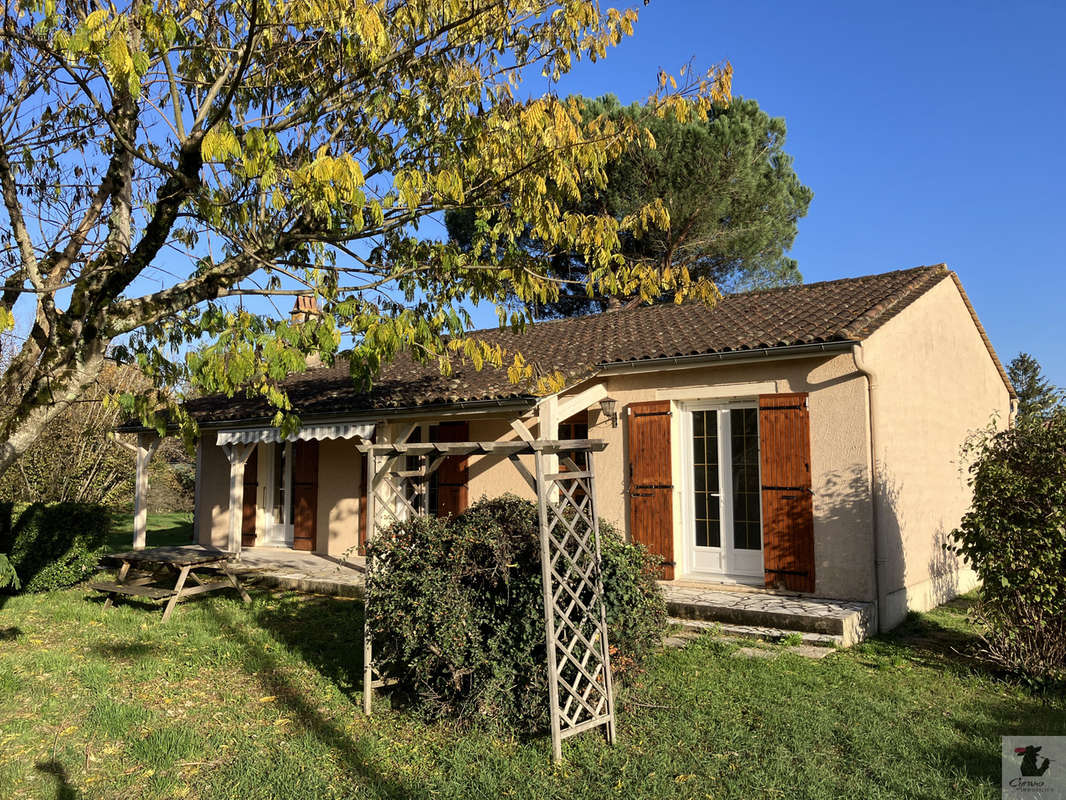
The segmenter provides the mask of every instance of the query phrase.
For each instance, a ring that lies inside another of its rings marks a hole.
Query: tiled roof
[[[581,317],[535,323],[521,333],[492,329],[473,334],[501,346],[509,353],[520,352],[544,372],[561,371],[571,383],[590,376],[604,365],[678,357],[733,353],[820,343],[861,341],[950,274],[943,264],[862,277],[727,295],[714,308],[698,302],[637,307]],[[345,414],[365,411],[456,404],[466,402],[517,400],[532,397],[532,386],[511,384],[504,369],[486,367],[480,371],[467,364],[456,363],[451,375],[442,377],[435,364],[421,364],[404,355],[385,368],[369,394],[356,391],[344,360],[292,376],[284,383],[295,411],[302,416]],[[189,411],[202,423],[270,417],[271,411],[261,399],[213,396],[188,402]]]

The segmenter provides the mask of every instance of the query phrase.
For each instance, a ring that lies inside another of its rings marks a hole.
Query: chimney
[[[321,314],[315,295],[311,294],[298,295],[290,315],[291,321],[295,324],[302,324],[310,318]],[[306,363],[308,368],[315,368],[323,366],[322,360],[318,353],[312,353],[306,356]]]
[[[318,307],[315,295],[311,294],[307,294],[297,296],[296,301],[290,314],[291,321],[298,324],[306,322],[311,316],[317,316],[321,313]]]

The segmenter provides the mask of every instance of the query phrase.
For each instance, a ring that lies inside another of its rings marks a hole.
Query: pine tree
[[[627,263],[655,265],[659,269],[681,270],[713,282],[724,292],[800,283],[802,278],[795,261],[786,255],[796,235],[798,220],[805,215],[814,193],[797,178],[790,156],[784,151],[786,128],[783,118],[772,118],[752,99],[737,98],[715,107],[705,120],[656,115],[651,107],[638,104],[623,106],[612,94],[595,100],[579,98],[584,118],[636,122],[646,133],[606,166],[606,186],[584,181],[561,210],[574,214],[605,214],[620,220],[635,213],[652,198],[660,199],[670,219],[666,225],[652,225],[637,235],[622,235],[620,251]],[[613,298],[587,291],[588,260],[583,252],[550,247],[528,231],[514,243],[528,259],[530,268],[555,277],[560,283],[558,299],[536,305],[533,312],[542,317],[572,316],[606,309]],[[474,205],[446,214],[446,223],[452,240],[469,249],[477,236]],[[480,201],[486,207],[510,204],[507,195]],[[640,293],[632,286],[630,297]]]
[[[1018,395],[1018,419],[1044,416],[1062,404],[1064,398],[1062,390],[1052,385],[1046,378],[1038,361],[1030,354],[1021,352],[1008,364],[1008,373]]]

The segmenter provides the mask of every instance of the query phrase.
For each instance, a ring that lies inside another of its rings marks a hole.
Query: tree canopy
[[[580,253],[593,293],[715,297],[711,283],[622,258],[622,239],[668,226],[665,206],[655,197],[623,216],[577,209],[583,192],[605,188],[608,164],[647,131],[625,115],[588,117],[580,101],[520,93],[521,80],[535,74],[555,80],[579,59],[598,60],[633,27],[637,13],[604,9],[591,0],[132,0],[118,4],[64,0],[6,1],[0,35],[0,260],[0,327],[10,328],[17,313],[31,318],[29,334],[0,380],[0,473],[29,448],[45,426],[97,381],[108,355],[136,360],[158,390],[131,401],[128,407],[158,425],[166,390],[192,377],[204,391],[255,391],[275,404],[277,424],[295,425],[279,382],[315,352],[328,362],[348,347],[353,379],[364,383],[401,350],[447,365],[452,356],[497,363],[510,356],[462,335],[470,326],[464,303],[495,304],[501,324],[523,325],[526,305],[556,300],[559,283],[515,256],[517,240],[528,232],[553,250]],[[700,120],[729,100],[731,71],[727,65],[680,80],[663,74],[646,107],[654,114]],[[479,215],[474,249],[465,250],[433,231],[442,211],[462,207],[487,208],[503,195],[508,205]],[[258,313],[252,299],[309,293],[317,295],[323,312],[301,323]],[[516,379],[534,372],[515,356],[511,370]]]
[[[1046,415],[1060,406],[1063,401],[1063,392],[1051,384],[1044,374],[1041,365],[1031,354],[1023,352],[1017,355],[1009,364],[1007,370],[1018,396],[1018,418],[1025,418]]]
[[[798,220],[806,214],[813,193],[795,175],[791,157],[784,151],[786,129],[785,120],[768,116],[753,99],[736,99],[714,106],[705,119],[660,114],[654,105],[633,104],[623,107],[613,95],[593,100],[578,97],[584,119],[606,118],[616,122],[639,125],[648,135],[635,139],[605,166],[606,185],[601,189],[589,181],[566,209],[578,213],[604,214],[621,220],[637,212],[651,198],[660,198],[668,215],[643,230],[624,231],[621,237],[621,253],[628,262],[663,270],[684,269],[725,289],[755,288],[800,282],[801,278],[795,261],[785,255],[795,239]],[[588,263],[581,252],[563,250],[528,231],[519,242],[526,255],[540,268],[565,280],[559,299],[539,305],[535,312],[545,316],[566,316],[604,309],[608,297],[588,290]],[[472,246],[479,209],[472,207],[447,213],[449,234],[466,248]]]

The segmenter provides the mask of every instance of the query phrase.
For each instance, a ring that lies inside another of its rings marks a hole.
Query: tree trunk
[[[47,375],[57,377],[47,380],[47,389],[51,396],[50,401],[42,400],[32,384],[19,395],[19,402],[13,405],[10,414],[0,427],[3,439],[0,445],[0,477],[4,474],[33,444],[49,424],[67,410],[76,399],[98,378],[106,363],[105,354],[109,341],[98,340],[86,343],[87,351],[72,347],[59,366],[42,370]],[[0,382],[0,396],[12,396],[14,387],[9,385],[7,375]]]

